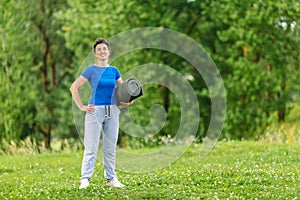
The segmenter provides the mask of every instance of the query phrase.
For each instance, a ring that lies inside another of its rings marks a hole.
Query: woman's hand
[[[84,105],[80,107],[80,110],[88,113],[91,114],[95,111],[95,108],[93,104],[89,104],[91,105],[84,106]]]
[[[125,102],[120,102],[120,105],[123,106],[128,106],[133,104],[134,102],[135,101],[131,101],[127,103]]]

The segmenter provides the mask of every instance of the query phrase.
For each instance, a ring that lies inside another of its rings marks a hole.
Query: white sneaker
[[[126,186],[124,185],[123,184],[119,182],[117,178],[114,178],[112,179],[108,181],[107,181],[106,185],[108,186],[122,188]]]
[[[89,185],[89,180],[87,179],[83,179],[80,181],[81,183],[79,187],[79,189],[86,189]]]

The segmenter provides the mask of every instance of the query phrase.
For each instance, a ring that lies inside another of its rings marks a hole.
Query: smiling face
[[[110,51],[108,46],[104,43],[100,43],[99,45],[98,43],[94,49],[94,52],[95,56],[97,59],[98,60],[107,60],[110,54]]]

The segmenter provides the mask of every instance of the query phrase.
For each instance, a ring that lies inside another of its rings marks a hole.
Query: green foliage
[[[300,75],[299,61],[300,27],[300,6],[298,0],[286,2],[279,0],[258,2],[253,0],[243,2],[236,0],[204,1],[174,1],[170,0],[140,1],[119,0],[109,1],[69,0],[60,1],[56,0],[22,1],[4,0],[0,9],[0,38],[1,42],[0,59],[1,66],[0,71],[0,136],[7,141],[23,139],[30,135],[39,141],[44,139],[78,137],[72,119],[71,99],[68,89],[72,82],[80,72],[79,68],[84,64],[84,60],[91,51],[94,40],[99,37],[108,38],[118,33],[140,27],[165,27],[186,34],[202,45],[213,59],[221,73],[226,88],[227,108],[227,116],[222,137],[228,138],[258,138],[273,122],[274,112],[277,121],[285,121],[293,102],[297,102],[300,87],[298,83]],[[160,50],[144,49],[129,53],[115,60],[112,64],[120,68],[122,74],[140,65],[147,63],[157,63],[170,66],[183,75],[191,76],[195,79],[189,81],[197,95],[201,112],[198,135],[199,139],[205,136],[211,117],[211,100],[216,94],[209,94],[207,86],[201,76],[187,61],[172,53]],[[139,125],[147,125],[150,121],[148,111],[155,102],[168,107],[166,127],[157,136],[163,138],[176,134],[181,113],[176,95],[157,85],[148,85],[145,91],[146,98],[142,99],[132,107],[133,120]],[[213,90],[218,95],[218,88]]]
[[[299,84],[296,83],[299,78],[299,57],[295,55],[299,48],[293,44],[299,44],[299,7],[299,1],[293,1],[288,4],[281,1],[265,1],[261,2],[253,1],[244,2],[223,0],[225,1],[212,2],[211,10],[206,17],[208,26],[214,22],[216,30],[214,34],[215,38],[214,45],[213,58],[221,70],[223,78],[226,84],[228,109],[227,112],[227,120],[224,133],[226,137],[239,138],[245,138],[254,137],[258,134],[262,133],[269,122],[270,114],[276,111],[278,114],[278,121],[284,121],[288,111],[288,104],[290,100],[290,92],[299,89]],[[253,133],[253,135],[243,135],[244,131]]]
[[[299,182],[299,156],[300,150],[298,145],[278,145],[254,142],[222,142],[205,158],[198,157],[202,146],[195,144],[178,160],[170,166],[161,170],[147,173],[128,174],[123,172],[118,173],[119,179],[127,186],[123,189],[106,187],[103,175],[103,166],[97,162],[91,186],[85,190],[78,190],[79,183],[82,154],[78,152],[35,155],[0,156],[0,197],[6,199],[256,199],[295,199],[300,196],[298,188]]]

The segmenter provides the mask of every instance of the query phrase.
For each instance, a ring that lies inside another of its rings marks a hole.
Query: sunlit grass
[[[296,144],[300,145],[300,105],[296,104],[292,104],[291,109],[285,119],[285,121],[279,123],[277,119],[277,113],[273,113],[270,124],[265,131],[263,135],[260,136],[259,140],[262,141],[271,143],[288,144]]]
[[[267,128],[267,129],[264,135],[261,136],[260,139],[262,141],[273,143],[284,144],[296,144],[300,145],[300,124],[283,123],[279,125],[273,125]]]

